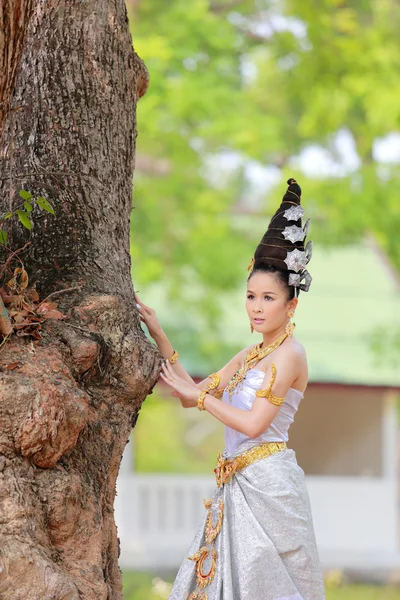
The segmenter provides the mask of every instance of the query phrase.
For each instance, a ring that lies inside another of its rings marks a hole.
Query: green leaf
[[[29,192],[25,190],[21,190],[20,189],[19,194],[24,200],[28,200],[32,198],[32,194]]]
[[[27,229],[31,230],[32,228],[32,223],[28,215],[29,214],[25,212],[20,210],[16,210],[16,212],[20,221]]]
[[[6,220],[12,216],[13,216],[13,212],[7,212],[3,214],[2,217],[3,220]]]
[[[38,196],[37,200],[36,198],[36,203],[42,208],[47,211],[53,214],[54,216],[54,210],[50,203],[49,204],[48,200],[41,196]]]
[[[5,244],[7,243],[8,235],[4,230],[0,229],[0,244],[6,245]]]
[[[32,204],[27,201],[25,201],[24,204],[24,206],[27,212],[31,212],[33,207],[32,208]]]

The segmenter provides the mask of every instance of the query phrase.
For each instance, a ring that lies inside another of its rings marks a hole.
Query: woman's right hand
[[[135,302],[136,301],[141,321],[145,323],[152,338],[156,340],[157,337],[160,337],[163,332],[162,328],[160,324],[156,315],[155,310],[141,302],[137,295],[134,291]]]

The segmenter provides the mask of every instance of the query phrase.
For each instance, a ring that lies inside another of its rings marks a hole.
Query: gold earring
[[[287,311],[287,315],[290,319],[291,318],[294,316],[294,311],[289,311],[288,313]]]
[[[252,334],[254,330],[254,329],[253,325],[250,323],[250,328]]]

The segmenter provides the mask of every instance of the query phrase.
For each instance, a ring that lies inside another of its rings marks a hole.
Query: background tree
[[[144,226],[132,234],[133,251],[143,259],[138,270],[141,280],[150,281],[185,264],[193,265],[201,280],[209,285],[236,285],[239,267],[235,259],[242,256],[242,241],[226,233],[232,225],[231,213],[245,201],[249,209],[265,215],[270,211],[265,191],[257,203],[251,203],[256,191],[247,192],[242,170],[254,160],[262,167],[276,170],[274,184],[269,183],[267,191],[287,178],[287,174],[296,171],[303,184],[307,209],[315,212],[313,239],[337,245],[360,238],[369,230],[375,234],[396,267],[400,271],[400,242],[395,228],[400,211],[395,192],[399,171],[400,156],[399,147],[400,109],[396,99],[400,81],[398,74],[400,55],[397,38],[400,16],[396,2],[325,0],[317,4],[312,0],[279,2],[251,0],[218,2],[195,0],[189,4],[174,0],[167,6],[159,0],[130,2],[131,30],[155,82],[140,109],[142,134],[139,142],[135,199],[139,209],[137,217]],[[215,179],[207,166],[227,152],[241,156],[243,161],[232,161],[233,176],[224,178],[220,171]],[[313,166],[311,157],[304,171],[298,157],[317,148],[325,160],[322,166]],[[141,208],[157,202],[160,197],[164,201],[162,214]],[[198,241],[206,235],[211,244],[199,254]],[[204,259],[204,253],[212,252],[217,265],[228,270],[215,269],[215,262]],[[388,140],[386,156],[379,152],[379,143]],[[164,17],[154,27],[155,17],[161,9]],[[214,243],[222,242],[223,252],[215,253]],[[160,228],[157,223],[166,215],[166,227]],[[253,238],[245,244],[251,253],[254,243]]]
[[[260,219],[267,225],[288,176],[296,176],[303,186],[303,203],[312,223],[310,233],[317,251],[319,244],[334,245],[356,242],[371,232],[399,273],[400,269],[400,204],[397,198],[400,156],[400,110],[398,101],[400,51],[398,37],[400,14],[396,1],[328,0],[286,0],[277,3],[271,0],[193,0],[190,4],[177,0],[165,4],[162,0],[129,1],[131,28],[137,49],[146,62],[154,82],[145,99],[138,107],[141,131],[138,147],[134,197],[137,227],[132,231],[132,254],[135,258],[135,280],[144,286],[159,280],[167,288],[171,309],[185,315],[196,311],[204,321],[201,338],[195,337],[204,354],[214,353],[221,342],[217,326],[221,308],[217,303],[222,291],[235,290],[243,281],[247,265],[262,234]],[[190,347],[190,340],[184,341],[180,322],[170,335],[183,348]],[[400,346],[400,332],[391,340],[394,330],[384,338],[386,347]]]
[[[118,563],[119,548],[113,510],[115,487],[121,456],[143,400],[157,381],[162,358],[143,334],[134,300],[130,273],[129,226],[136,127],[135,115],[136,101],[146,91],[148,75],[143,63],[133,51],[124,3],[107,0],[90,0],[78,3],[68,0],[43,1],[6,0],[0,9],[1,119],[0,162],[0,210],[3,218],[1,256],[3,322],[13,325],[10,335],[3,335],[0,360],[0,597],[16,600],[92,600],[121,599],[121,579]]]

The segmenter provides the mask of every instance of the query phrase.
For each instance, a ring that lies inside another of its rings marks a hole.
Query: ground
[[[160,600],[167,600],[173,578],[166,576],[163,578],[155,576],[149,573],[127,571],[123,573],[123,583],[124,587],[123,596],[124,600]],[[326,600],[400,600],[400,587],[364,585],[357,584],[353,585],[338,585],[334,572],[326,583]]]

